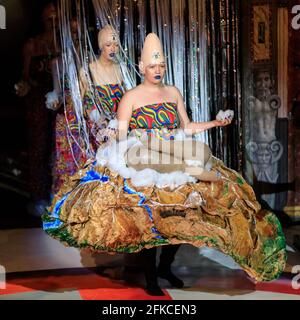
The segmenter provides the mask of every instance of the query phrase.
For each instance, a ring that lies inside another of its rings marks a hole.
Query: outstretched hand
[[[229,109],[224,111],[222,110],[219,111],[216,117],[215,124],[216,127],[219,126],[223,127],[228,125],[231,124],[232,121],[234,117],[234,111]]]
[[[215,126],[218,127],[222,127],[227,126],[231,124],[232,120],[231,118],[227,118],[229,119],[219,120],[215,120],[214,123],[215,121]]]

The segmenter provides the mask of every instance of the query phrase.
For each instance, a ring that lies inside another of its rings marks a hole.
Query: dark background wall
[[[36,35],[41,28],[40,15],[42,8],[50,1],[44,0],[0,0],[0,5],[4,6],[6,11],[6,30],[0,30],[0,93],[0,117],[1,121],[0,132],[0,148],[6,148],[15,143],[20,144],[24,137],[23,130],[24,126],[23,121],[23,105],[22,100],[16,97],[14,93],[14,84],[19,80],[22,69],[22,48],[27,38]]]
[[[31,227],[40,226],[40,218],[27,215],[27,206],[29,198],[26,181],[26,164],[27,160],[26,153],[26,135],[25,108],[23,100],[15,95],[14,85],[20,78],[22,70],[22,47],[27,39],[37,34],[41,28],[40,16],[42,9],[49,1],[39,0],[0,0],[0,5],[5,7],[6,13],[6,30],[0,29],[0,200],[2,204],[0,212],[2,217],[0,224],[0,229],[5,228]],[[18,175],[13,174],[16,169],[22,172]]]
[[[50,2],[49,0],[0,0],[0,5],[4,6],[6,10],[6,30],[0,30],[0,39],[1,47],[0,51],[1,63],[1,90],[4,95],[6,101],[13,91],[11,85],[14,85],[14,80],[18,80],[20,74],[21,62],[21,50],[26,39],[37,34],[41,27],[40,14],[44,5]]]

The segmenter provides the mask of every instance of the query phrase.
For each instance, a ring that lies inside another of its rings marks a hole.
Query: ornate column
[[[276,123],[278,115],[278,110],[281,105],[281,101],[278,95],[274,94],[274,81],[268,69],[259,69],[254,72],[254,95],[249,97],[248,104],[248,120],[250,124],[249,139],[246,146],[247,155],[252,167],[253,173],[252,183],[256,180],[259,182],[265,182],[271,185],[274,185],[279,182],[279,162],[283,154],[284,149],[282,144],[276,137]],[[275,193],[269,194],[261,193],[261,199],[265,200],[272,209],[275,209]]]
[[[243,2],[242,48],[243,47],[243,110],[244,145],[245,149],[244,156],[244,173],[247,179],[253,186],[257,196],[262,204],[277,212],[282,212],[287,203],[288,179],[287,175],[288,151],[287,84],[287,51],[282,47],[286,42],[284,28],[288,28],[286,21],[286,10],[279,8],[278,1],[272,0],[252,1]]]

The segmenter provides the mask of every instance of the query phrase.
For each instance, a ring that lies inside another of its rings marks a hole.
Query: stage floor
[[[133,264],[134,257],[119,255],[111,256],[103,254],[93,255],[79,251],[73,248],[67,248],[57,241],[50,238],[39,227],[31,229],[22,229],[0,230],[0,300],[115,300],[145,300],[189,300],[259,300],[263,299],[282,300],[300,300],[300,289],[293,288],[292,279],[297,275],[292,273],[292,268],[298,265],[298,275],[300,271],[300,253],[288,245],[288,263],[285,271],[278,280],[266,283],[255,284],[239,267],[232,259],[214,250],[206,248],[200,249],[186,245],[181,246],[173,266],[174,272],[185,281],[185,287],[180,290],[170,288],[166,281],[160,279],[160,284],[166,293],[165,297],[150,297],[143,291],[144,281],[143,274],[137,270],[133,272],[124,270],[124,262]],[[287,231],[287,243],[291,237],[296,228]],[[300,279],[296,283],[300,287]],[[2,281],[5,275],[6,282]],[[298,225],[296,232],[300,231]]]

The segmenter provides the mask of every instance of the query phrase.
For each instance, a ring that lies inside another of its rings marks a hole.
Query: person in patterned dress
[[[209,158],[210,167],[204,166],[207,171],[215,173],[218,179],[210,181],[206,179],[202,180],[201,169],[197,163],[186,163],[186,167],[196,166],[196,174],[190,174],[182,170],[165,173],[149,168],[138,170],[127,164],[126,154],[135,148],[141,148],[144,144],[144,136],[158,138],[162,141],[178,141],[176,130],[182,130],[187,141],[187,135],[197,133],[218,126],[228,126],[232,119],[215,120],[203,123],[192,122],[188,119],[181,94],[176,87],[164,85],[162,81],[165,73],[165,61],[161,43],[156,34],[150,34],[146,38],[141,58],[140,70],[144,75],[144,82],[139,86],[127,92],[122,99],[118,107],[119,135],[117,140],[112,139],[98,149],[95,161],[72,177],[57,193],[47,214],[43,216],[43,228],[51,236],[67,245],[96,252],[106,252],[110,254],[141,252],[145,274],[147,292],[151,295],[160,295],[164,294],[157,282],[157,276],[167,279],[171,285],[180,288],[184,283],[171,272],[171,265],[180,244],[188,244],[198,247],[207,246],[218,250],[231,257],[256,281],[268,281],[278,278],[285,267],[286,260],[285,239],[280,223],[272,212],[262,209],[256,198],[253,190],[239,173],[225,166],[222,161],[214,157]],[[162,247],[162,252],[158,268],[156,268],[156,247]]]
[[[91,148],[95,154],[97,149],[102,142],[100,130],[105,128],[110,120],[115,118],[119,103],[124,93],[123,82],[119,63],[115,61],[119,50],[119,40],[118,35],[114,29],[109,25],[107,25],[98,32],[98,43],[101,53],[98,59],[90,63],[88,69],[82,68],[80,71],[80,81],[81,93],[83,97],[83,103],[90,136]]]
[[[62,73],[62,63],[61,59],[54,59],[52,62],[52,69],[54,93],[54,98],[46,101],[46,104],[49,109],[56,111],[54,132],[55,136],[55,142],[53,154],[53,158],[52,175],[53,179],[52,184],[52,194],[55,194],[60,188],[67,177],[72,175],[84,165],[88,159],[84,142],[80,133],[80,128],[71,93],[71,89],[66,75],[64,80],[60,78]],[[78,21],[74,17],[70,22],[70,27],[71,35],[75,50],[74,58],[79,57],[80,47],[80,43],[78,33]],[[79,66],[79,61],[75,60],[76,66]]]

